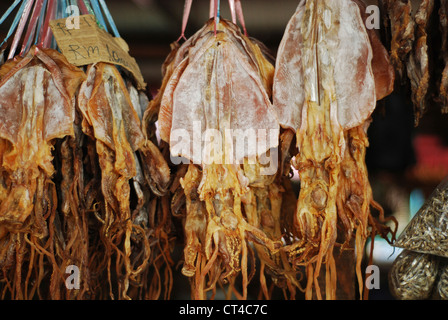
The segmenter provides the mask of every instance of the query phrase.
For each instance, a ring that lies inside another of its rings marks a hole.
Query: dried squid
[[[236,25],[223,19],[217,23],[211,18],[205,26],[181,45],[175,45],[164,66],[164,78],[160,92],[155,98],[153,109],[159,111],[158,118],[161,139],[170,144],[170,151],[174,159],[188,159],[188,163],[182,167],[186,174],[179,181],[184,193],[186,208],[184,223],[185,240],[183,274],[191,279],[193,299],[205,299],[209,290],[214,291],[217,284],[230,283],[230,293],[242,299],[247,298],[247,286],[254,271],[248,273],[247,269],[254,265],[252,249],[249,243],[254,243],[270,254],[275,254],[281,245],[280,239],[271,238],[257,225],[253,225],[256,213],[245,211],[251,209],[255,195],[252,186],[256,183],[262,184],[271,183],[277,170],[270,170],[269,161],[276,154],[269,152],[278,146],[278,124],[269,99],[271,90],[273,67],[265,58],[259,46],[242,34]],[[253,130],[254,135],[247,135],[246,140],[256,136],[256,143],[245,148],[235,142],[237,133],[244,135],[247,128]],[[242,295],[233,286],[239,273],[242,278]],[[183,197],[176,192],[174,202]],[[264,171],[267,177],[261,177]]]
[[[99,63],[77,68],[68,62],[62,54],[52,49],[56,43],[49,26],[51,20],[56,20],[64,14],[67,4],[54,1],[23,1],[3,43],[15,32],[15,36],[9,47],[8,61],[0,68],[0,89],[2,116],[0,123],[1,188],[0,203],[0,287],[2,298],[21,299],[114,299],[148,299],[169,298],[172,282],[170,251],[173,239],[168,200],[164,196],[171,182],[171,172],[156,140],[152,139],[155,129],[151,121],[143,132],[142,119],[149,102],[147,95],[127,71],[107,63]],[[99,25],[107,30],[106,19],[116,38],[120,37],[106,4],[95,1],[73,1],[82,14],[94,14]],[[2,17],[2,22],[21,1],[15,1]],[[20,53],[15,51],[23,40]]]
[[[447,113],[448,95],[448,70],[447,63],[448,51],[447,42],[448,22],[447,18],[448,4],[445,0],[438,1],[430,0],[419,1],[416,7],[414,2],[406,0],[396,1],[382,0],[386,14],[384,21],[385,31],[391,35],[390,45],[391,61],[401,81],[396,87],[404,92],[409,91],[411,100],[414,110],[414,125],[418,126],[424,115],[430,110],[430,106],[435,105],[439,107],[442,113]]]
[[[301,185],[297,208],[294,218],[295,242],[285,248],[295,266],[305,266],[307,277],[306,298],[322,298],[319,281],[321,270],[325,264],[325,299],[336,299],[337,270],[333,250],[340,240],[338,229],[342,227],[342,249],[346,248],[354,235],[356,242],[356,272],[358,276],[359,292],[362,297],[363,284],[360,266],[364,247],[369,231],[386,236],[390,229],[372,217],[370,210],[371,204],[380,210],[380,216],[383,221],[382,210],[373,200],[364,161],[365,149],[368,144],[366,133],[370,116],[375,108],[377,100],[390,93],[394,77],[388,56],[375,34],[367,32],[361,13],[359,2],[348,0],[310,0],[301,2],[287,27],[278,52],[273,90],[273,102],[282,127],[295,132],[298,151],[291,163],[298,170]]]
[[[428,31],[430,23],[430,17],[434,8],[434,0],[424,0],[420,5],[415,16],[415,37],[413,50],[410,52],[406,67],[412,90],[412,99],[414,107],[415,121],[415,125],[418,125],[420,119],[427,110],[428,98],[428,91],[430,83],[430,67],[429,40]]]
[[[131,298],[128,294],[133,283],[137,284],[148,269],[148,263],[152,263],[150,241],[154,235],[155,225],[158,221],[154,221],[158,215],[157,203],[153,201],[153,194],[162,195],[167,189],[170,178],[169,169],[159,150],[150,140],[146,139],[141,126],[140,118],[143,112],[139,94],[127,85],[116,67],[106,63],[98,63],[88,66],[86,81],[82,84],[78,98],[78,106],[82,116],[82,130],[94,142],[92,146],[93,158],[98,160],[99,184],[101,191],[97,202],[90,208],[95,214],[100,224],[101,249],[95,257],[96,264],[93,268],[97,273],[106,272],[110,290],[110,297],[114,299],[114,292],[118,291],[118,298]],[[113,288],[112,276],[119,280],[117,288]],[[111,268],[113,262],[116,268]]]
[[[412,0],[383,0],[382,2],[385,12],[387,12],[386,19],[384,19],[386,26],[390,28],[391,37],[390,42],[390,52],[391,62],[398,76],[397,79],[404,83],[406,72],[406,63],[409,55],[412,50],[415,38],[414,32],[415,26],[415,22],[412,16]]]
[[[56,217],[57,205],[57,195],[55,186],[52,180],[55,170],[53,162],[55,142],[68,136],[74,136],[75,94],[85,75],[81,70],[69,64],[63,56],[55,50],[32,47],[27,55],[7,61],[0,69],[0,97],[1,119],[0,123],[2,172],[1,179],[2,189],[0,203],[0,260],[2,297],[9,297],[13,299],[28,299],[37,295],[55,299],[61,298],[61,288],[64,284],[64,271],[56,260],[57,251],[53,241],[57,235]],[[44,292],[39,289],[45,280],[49,282],[49,288]],[[51,267],[51,274],[43,270]]]

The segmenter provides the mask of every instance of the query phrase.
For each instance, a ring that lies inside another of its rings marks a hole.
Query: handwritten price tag
[[[136,80],[138,89],[145,89],[146,85],[138,65],[135,59],[129,55],[127,43],[121,38],[116,38],[97,26],[96,18],[92,15],[81,15],[79,18],[79,28],[68,29],[66,25],[66,19],[61,19],[50,21],[50,25],[58,45],[62,52],[70,63],[76,66],[81,66],[99,62],[105,62],[120,65],[131,73]]]

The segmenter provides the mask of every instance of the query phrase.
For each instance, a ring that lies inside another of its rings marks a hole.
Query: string
[[[48,0],[44,0],[43,4],[42,5],[40,16],[40,19],[38,19],[38,22],[36,35],[34,43],[34,45],[37,45],[41,38],[43,33],[43,30],[42,25],[45,19],[44,18],[46,10]]]
[[[55,0],[48,0],[47,5],[47,10],[43,30],[44,33],[40,43],[40,46],[46,48],[48,47],[50,43],[51,31],[49,27],[49,21],[51,20],[55,13],[56,8],[55,7]]]
[[[80,11],[82,15],[86,15],[90,13],[89,12],[83,0],[78,0],[78,6],[80,9]]]
[[[100,27],[107,31],[107,23],[108,23],[115,37],[120,37],[119,31],[107,6],[105,0],[15,0],[12,4],[0,18],[0,26],[7,19],[14,10],[19,6],[19,9],[15,16],[6,36],[0,45],[3,46],[14,33],[14,38],[9,52],[8,59],[13,58],[21,40],[22,40],[20,55],[24,55],[29,49],[33,45],[46,48],[57,48],[57,44],[55,39],[49,26],[50,20],[66,18],[70,15],[67,11],[69,6],[77,6],[82,14],[94,14]],[[107,21],[104,19],[103,11]]]
[[[55,18],[55,19],[59,19],[66,18],[66,14],[67,4],[66,0],[60,0],[58,3],[58,7],[57,14]]]
[[[87,9],[89,13],[90,14],[95,15],[94,11],[93,10],[89,0],[82,0],[82,1],[84,5]]]
[[[115,37],[120,37],[119,33],[112,16],[104,0],[99,0],[102,8],[106,16],[110,26],[111,27]]]
[[[15,30],[17,26],[19,23],[21,17],[26,5],[26,1],[24,1],[18,11],[10,28],[6,37],[1,44],[0,47],[6,42]],[[11,11],[14,9],[13,7]],[[10,8],[11,10],[11,7]],[[3,20],[3,17],[2,18]],[[6,20],[6,17],[5,18]]]
[[[236,18],[236,17],[235,0],[229,0],[229,4],[231,15],[232,21],[235,25],[237,23]]]
[[[26,24],[26,22],[31,11],[31,8],[34,2],[34,0],[28,0],[26,3],[25,8],[19,22],[18,28],[14,37],[9,54],[8,59],[12,59],[14,56],[19,41],[21,37]]]
[[[22,0],[15,0],[15,1],[6,11],[0,19],[0,26],[3,23],[10,14],[20,2]]]
[[[106,24],[106,23],[102,14],[99,4],[97,0],[91,0],[90,2],[92,6],[94,13],[101,26],[102,26],[105,31],[108,31]]]
[[[20,55],[21,56],[27,52],[31,46],[32,40],[36,31],[36,26],[39,19],[43,3],[43,0],[37,0],[34,6],[33,12],[31,16],[30,22],[28,24],[28,29],[25,35]]]

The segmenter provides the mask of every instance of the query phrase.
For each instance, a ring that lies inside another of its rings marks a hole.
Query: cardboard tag
[[[128,54],[128,46],[124,39],[114,37],[97,25],[96,18],[92,15],[81,15],[79,18],[79,29],[77,24],[75,28],[68,29],[66,25],[67,18],[50,21],[50,25],[58,45],[62,52],[70,63],[76,66],[81,66],[99,62],[105,62],[118,65],[129,71],[134,77],[137,83],[137,87],[142,90],[146,88],[146,83],[145,83],[139,67],[135,59]]]

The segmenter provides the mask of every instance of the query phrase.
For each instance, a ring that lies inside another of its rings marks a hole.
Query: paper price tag
[[[134,77],[137,83],[138,89],[145,89],[146,85],[138,65],[135,59],[129,55],[127,43],[121,38],[116,38],[100,28],[97,24],[96,19],[93,15],[83,15],[79,17],[79,28],[68,29],[66,25],[66,18],[50,21],[50,25],[58,45],[62,52],[70,63],[76,66],[81,66],[99,62],[105,62],[119,65],[129,71]]]

